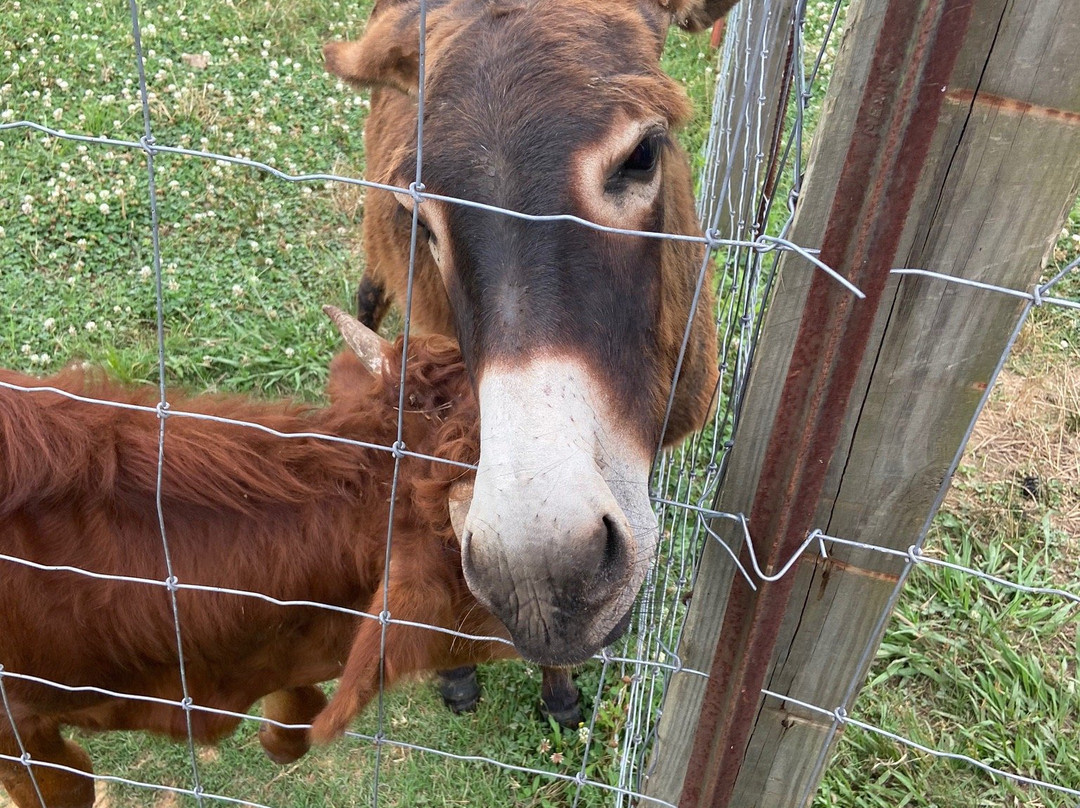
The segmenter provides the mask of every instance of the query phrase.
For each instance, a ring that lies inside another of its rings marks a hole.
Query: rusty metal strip
[[[840,270],[867,294],[860,302],[820,274],[812,280],[750,515],[752,535],[769,544],[763,555],[767,570],[791,556],[811,529],[830,460],[837,448],[849,402],[917,186],[941,112],[945,88],[966,34],[974,0],[925,0],[914,7],[911,0],[888,0],[851,140],[822,241],[821,260]],[[761,693],[795,581],[793,572],[752,592],[747,586],[733,586],[711,670],[680,802],[681,808],[728,807],[761,699]]]

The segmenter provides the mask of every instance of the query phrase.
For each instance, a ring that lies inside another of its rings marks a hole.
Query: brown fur
[[[383,571],[393,459],[389,452],[309,438],[283,439],[252,428],[172,416],[166,422],[162,499],[174,573],[180,582],[261,592],[279,599],[316,601],[377,614],[383,610]],[[0,386],[0,553],[39,563],[163,581],[166,576],[155,501],[159,422],[156,414],[77,402],[50,392],[19,392]],[[349,656],[349,699],[334,716],[341,723],[361,709],[378,687],[380,622],[310,607],[283,607],[239,595],[180,590],[177,594],[188,688],[195,705],[243,712],[264,695],[266,715],[284,723],[307,723],[326,703],[314,684],[338,676]],[[172,610],[165,588],[32,568],[0,559],[0,659],[4,672],[173,700],[182,696]],[[498,635],[500,624],[475,604],[462,579],[458,546],[448,522],[447,491],[461,468],[404,457],[400,469],[388,593],[391,616],[486,635]],[[171,397],[170,408],[255,422],[285,433],[314,432],[389,446],[396,439],[399,349],[379,379],[350,354],[339,355],[331,366],[328,407],[258,402],[239,396]],[[57,734],[63,724],[93,729],[139,729],[185,738],[186,720],[181,708],[89,693],[72,693],[8,676],[2,681],[12,712],[0,712],[0,754],[20,756],[11,720],[31,757],[91,771],[86,753]],[[441,337],[411,341],[403,439],[410,450],[475,462],[477,411],[456,347]],[[514,654],[510,645],[459,640],[442,633],[390,624],[387,631],[386,683],[414,671],[449,668]],[[52,386],[91,397],[154,407],[156,390],[118,385],[98,373],[70,370],[42,381],[0,370],[0,381],[27,387]],[[41,767],[34,769],[49,805],[87,808],[94,801],[92,780]],[[282,763],[307,751],[306,733],[265,725],[259,735],[269,755]],[[22,765],[0,760],[0,780],[20,808],[38,808],[36,793]],[[195,710],[190,715],[196,741],[213,742],[232,732],[239,719]]]
[[[570,105],[577,114],[602,126],[619,106],[639,116],[658,114],[674,128],[691,112],[684,91],[658,69],[667,23],[671,18],[696,31],[731,8],[732,1],[654,3],[649,0],[624,0],[599,6],[590,0],[528,1],[432,0],[427,4],[426,78],[431,88],[460,81],[451,71],[457,55],[474,47],[471,23],[481,13],[493,18],[530,14],[549,35],[535,72],[559,77],[559,81],[591,88],[589,92],[573,92]],[[364,138],[369,178],[378,182],[408,184],[415,177],[418,0],[377,3],[363,38],[355,43],[329,42],[324,49],[327,70],[358,86],[374,87]],[[625,346],[636,358],[598,363],[614,366],[617,376],[611,380],[615,397],[632,408],[628,415],[648,432],[661,422],[696,280],[705,257],[702,245],[665,241],[658,247],[658,302],[643,317],[658,318],[646,344]],[[373,191],[368,194],[363,229],[367,281],[399,303],[405,301],[408,276],[411,216],[389,192]],[[697,311],[664,442],[671,446],[702,425],[708,413],[716,378],[711,283],[707,278]],[[411,319],[418,332],[458,336],[472,372],[477,373],[485,350],[473,344],[473,327],[462,320],[462,306],[450,300],[456,296],[470,299],[473,292],[447,288],[431,255],[423,248],[417,250]],[[425,185],[434,192],[452,194],[469,183],[460,176],[479,173],[474,165],[456,165],[457,173],[447,174],[443,165],[466,153],[467,142],[483,135],[468,128],[477,117],[459,107],[443,109],[433,100],[427,115],[453,121],[462,143],[429,139],[425,146]],[[656,231],[700,235],[693,204],[688,159],[673,142],[667,144],[664,162],[665,180]],[[547,121],[561,117],[560,106],[545,94],[521,99],[520,108],[534,110],[535,121],[522,121],[523,127],[547,131]],[[588,39],[580,22],[584,15],[602,14],[613,41],[600,43]],[[615,341],[615,323],[608,330],[571,337],[587,354]],[[612,243],[614,250],[636,250],[642,240],[593,234],[592,241]],[[598,307],[584,288],[576,321],[592,320]],[[652,64],[646,73],[627,72],[626,58],[605,52],[605,48],[637,55],[633,64]],[[530,213],[576,212],[544,202]],[[570,144],[551,140],[551,149],[561,154]],[[624,389],[631,379],[639,389],[631,396]],[[504,345],[514,342],[502,335],[492,338]],[[627,361],[634,366],[633,374],[623,373]],[[646,329],[646,321],[629,328]]]

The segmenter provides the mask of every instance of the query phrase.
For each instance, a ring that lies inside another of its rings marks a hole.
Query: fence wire
[[[96,780],[191,797],[201,805],[209,801],[265,808],[260,802],[205,790],[190,723],[192,713],[207,712],[279,727],[294,726],[197,704],[188,696],[182,656],[183,617],[176,605],[176,592],[196,591],[256,599],[280,605],[326,609],[380,622],[385,652],[386,628],[397,623],[466,638],[506,642],[394,618],[390,611],[385,573],[382,615],[304,600],[280,600],[259,592],[201,585],[177,579],[172,570],[161,481],[168,424],[174,418],[213,420],[268,432],[284,440],[315,438],[392,452],[395,462],[394,487],[402,458],[438,459],[410,451],[402,441],[403,398],[399,400],[398,439],[391,447],[311,433],[282,433],[260,425],[172,409],[168,400],[165,340],[167,281],[162,265],[154,160],[160,156],[185,157],[252,169],[287,183],[340,183],[479,207],[532,221],[571,221],[600,231],[702,242],[715,252],[721,289],[717,315],[721,377],[712,424],[680,450],[659,457],[651,495],[662,527],[663,546],[646,582],[627,638],[598,656],[602,673],[583,732],[588,739],[577,774],[558,773],[481,755],[463,755],[394,738],[379,687],[375,734],[347,733],[351,742],[371,745],[376,750],[371,805],[379,806],[382,749],[395,748],[482,765],[524,776],[564,781],[573,791],[573,806],[592,795],[616,805],[669,803],[641,794],[641,783],[656,747],[656,724],[671,675],[707,676],[683,666],[678,653],[685,611],[681,598],[693,585],[696,561],[705,542],[724,542],[711,525],[717,518],[738,523],[752,562],[748,569],[731,548],[727,549],[740,574],[750,586],[788,574],[800,556],[812,552],[826,558],[834,546],[853,547],[905,559],[904,570],[880,622],[887,621],[911,570],[939,565],[994,585],[1080,604],[1080,593],[1057,587],[1034,587],[934,557],[924,551],[925,531],[906,553],[812,530],[797,554],[770,575],[759,567],[745,516],[711,510],[732,443],[764,305],[780,252],[796,252],[804,258],[807,271],[825,271],[857,296],[862,294],[817,258],[813,245],[797,245],[786,239],[790,218],[777,214],[779,205],[792,213],[802,177],[805,117],[812,99],[820,96],[821,68],[841,3],[833,5],[825,39],[816,53],[807,54],[801,26],[806,8],[799,8],[781,97],[770,96],[768,72],[780,55],[763,46],[773,10],[771,3],[741,3],[731,17],[719,60],[718,88],[737,83],[753,88],[748,105],[735,108],[721,91],[716,98],[701,178],[703,237],[647,233],[600,226],[571,215],[537,217],[425,192],[422,180],[422,130],[415,180],[409,187],[397,188],[332,172],[293,173],[251,158],[157,142],[155,137],[137,1],[128,0],[144,134],[136,140],[71,133],[34,119],[0,121],[0,131],[26,131],[95,148],[121,148],[145,159],[155,292],[160,402],[156,408],[142,408],[80,396],[53,388],[31,388],[0,382],[0,386],[31,396],[46,391],[100,406],[147,410],[159,417],[157,517],[166,559],[166,577],[157,580],[37,562],[8,553],[0,554],[2,563],[164,588],[171,594],[183,695],[177,700],[65,684],[6,669],[0,658],[0,698],[18,740],[18,725],[7,696],[8,681],[32,681],[72,693],[82,692],[183,708],[188,724],[189,786],[183,787],[95,773]],[[846,725],[877,734],[936,757],[958,760],[1000,777],[1080,798],[1078,789],[1011,773],[971,758],[917,743],[848,715],[859,682],[852,681],[842,705],[811,705],[766,689],[762,694],[832,718],[834,734]],[[588,775],[590,756],[599,754],[595,731],[599,708],[609,687],[622,698],[626,721],[618,737],[618,777],[611,783]],[[892,270],[1027,300],[1019,326],[1036,305],[1080,309],[1080,302],[1053,295],[1056,284],[1080,264],[1079,258],[1048,282],[1030,290],[996,288],[922,268]],[[86,773],[32,757],[22,747],[18,756],[0,754],[0,760],[23,766],[32,777],[46,768]],[[393,535],[390,511],[383,572],[388,572]],[[415,261],[418,205],[414,205],[410,256]],[[792,126],[769,125],[770,115]],[[817,766],[826,766],[827,742]],[[424,99],[421,91],[419,120],[422,128]],[[421,1],[421,32],[427,14]],[[407,358],[408,318],[403,359]]]

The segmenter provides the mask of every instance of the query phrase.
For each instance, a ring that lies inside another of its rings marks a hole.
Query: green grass
[[[311,394],[320,388],[334,339],[319,309],[324,302],[346,302],[362,270],[352,252],[353,203],[348,193],[312,184],[287,184],[253,169],[164,154],[154,159],[166,298],[165,318],[169,381],[196,386]],[[102,362],[124,379],[145,380],[156,378],[156,322],[146,161],[138,150],[72,143],[27,130],[0,132],[0,227],[0,294],[5,364],[24,370],[46,370],[78,355]],[[290,173],[317,170],[359,174],[363,108],[321,73],[320,42],[357,28],[363,12],[321,3],[206,5],[212,13],[149,7],[143,13],[143,38],[152,97],[150,105],[156,142],[262,160]],[[126,3],[94,5],[25,3],[0,18],[0,40],[7,55],[0,74],[19,64],[4,80],[0,105],[7,120],[31,119],[63,130],[137,141],[143,129]],[[186,56],[210,54],[205,68],[189,66]],[[235,36],[238,31],[266,32],[249,38]]]
[[[1080,705],[1077,671],[1080,656],[1076,605],[1060,598],[1020,594],[938,566],[916,569],[879,651],[876,666],[853,714],[862,720],[940,751],[966,755],[998,769],[1074,788],[1080,783],[1080,757],[1075,742]],[[1073,806],[1076,799],[995,779],[964,762],[941,761],[856,728],[847,729],[819,797],[818,805],[1021,806]],[[1017,542],[1004,545],[985,527],[985,513],[963,511],[941,513],[930,544],[945,559],[1030,586],[1047,585],[1047,570],[1054,568],[1067,544],[1042,521],[1024,516]]]
[[[319,309],[326,302],[349,306],[364,265],[355,245],[363,194],[338,185],[284,183],[260,171],[160,153],[155,160],[165,292],[165,345],[168,382],[198,388],[318,397],[337,341]],[[0,365],[43,374],[74,358],[86,358],[133,382],[157,380],[157,338],[146,164],[140,151],[71,143],[22,129],[0,132]],[[854,716],[926,744],[1065,785],[1080,786],[1077,613],[1052,599],[1017,596],[947,570],[922,566],[914,572]],[[362,172],[364,100],[321,72],[320,43],[359,32],[369,5],[311,0],[191,0],[178,4],[147,3],[142,16],[156,142],[249,157],[291,173],[326,170],[356,176]],[[127,6],[124,2],[42,2],[8,2],[0,16],[0,122],[27,119],[74,132],[136,141],[143,133]],[[424,681],[388,696],[385,733],[398,740],[570,775],[579,770],[586,747],[579,736],[538,720],[539,674],[520,665],[502,664],[482,669],[486,697],[475,716],[452,717]],[[962,763],[943,762],[852,727],[845,731],[818,798],[817,805],[877,806],[1068,805],[1065,799],[1004,784]],[[339,742],[283,769],[267,762],[249,724],[217,750],[198,750],[204,789],[272,805],[370,805],[375,755],[368,741]],[[1054,578],[1078,588],[1075,552],[1038,512],[1014,508],[1001,488],[982,486],[976,507],[949,510],[939,520],[929,546],[940,556],[1025,582]],[[564,806],[574,803],[573,784],[386,745],[382,752],[380,805]],[[84,739],[100,773],[190,788],[187,748],[137,734],[113,733]],[[674,34],[665,55],[665,68],[685,82],[698,110],[681,137],[694,156],[706,136],[713,75],[705,38]],[[613,676],[604,685],[596,732],[588,746],[590,777],[614,783],[619,762],[611,745],[624,729],[627,686]],[[1033,344],[1057,361],[1077,363],[1080,346],[1076,314],[1047,308],[1036,313]],[[109,806],[164,805],[172,801],[161,792],[110,785]],[[1074,211],[1053,260],[1060,266],[1077,254],[1080,213]],[[601,683],[598,663],[578,676],[588,707]],[[582,805],[609,805],[609,793],[586,787]],[[1063,296],[1080,297],[1080,272],[1054,291]],[[808,12],[819,29],[829,6],[813,2]],[[360,732],[375,732],[373,710],[356,725]],[[1015,361],[1039,366],[1030,350]]]
[[[580,768],[586,746],[580,733],[559,730],[538,718],[539,673],[522,665],[507,663],[482,667],[481,677],[488,694],[475,714],[451,717],[432,687],[424,683],[398,689],[386,698],[384,734],[398,743],[438,748],[459,755],[481,755],[523,767],[574,776]],[[246,722],[235,736],[216,748],[197,750],[200,783],[207,792],[271,805],[354,806],[371,805],[376,760],[374,744],[366,740],[344,739],[325,749],[316,749],[294,764],[279,768],[264,756],[256,738],[254,722]],[[507,771],[489,763],[454,760],[389,743],[382,747],[380,769],[380,806],[459,805],[554,806],[572,803],[576,784],[541,776]],[[191,764],[187,746],[134,733],[112,733],[82,739],[95,760],[99,775],[119,774],[128,779],[182,789],[191,789]],[[110,804],[137,806],[160,804],[162,792],[134,786],[109,786]],[[600,755],[600,766],[611,766],[611,760],[604,760],[605,732],[615,727],[599,724],[589,757]],[[377,733],[377,710],[372,708],[363,715],[353,729],[369,736]],[[605,793],[595,788],[583,788],[581,805],[597,806],[606,804]],[[597,669],[589,668],[579,679],[586,689],[598,685]],[[181,802],[195,804],[191,797],[180,796]]]

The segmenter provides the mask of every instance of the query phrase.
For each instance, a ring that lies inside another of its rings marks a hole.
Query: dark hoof
[[[580,707],[580,700],[576,697],[572,702],[562,705],[554,705],[541,701],[541,712],[545,719],[549,717],[553,719],[561,726],[568,729],[578,729],[583,722],[583,718]]]
[[[472,712],[477,709],[480,697],[480,689],[476,675],[475,667],[468,666],[447,671],[439,671],[439,691],[445,704],[453,713],[458,714]]]

